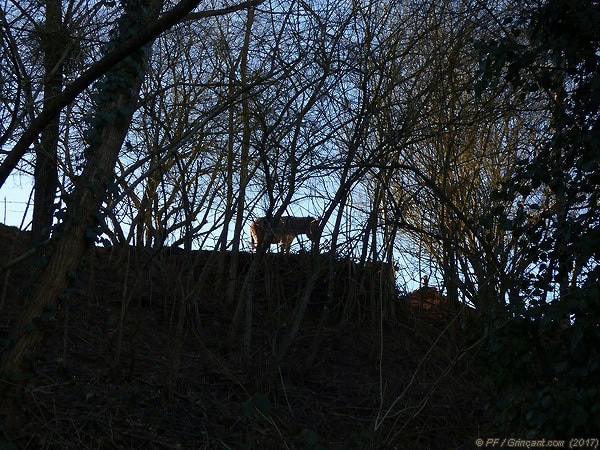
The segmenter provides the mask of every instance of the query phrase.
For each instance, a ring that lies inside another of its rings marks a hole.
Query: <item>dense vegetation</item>
[[[323,288],[322,277],[352,279],[357,291],[383,292],[368,314],[335,315],[336,320],[378,323],[380,335],[396,295],[386,281],[368,289],[365,280],[390,280],[371,267],[396,268],[396,290],[412,291],[425,275],[442,290],[453,312],[448,311],[437,341],[452,342],[448,371],[469,356],[468,374],[478,374],[495,431],[542,438],[588,437],[600,421],[599,390],[592,382],[600,373],[600,237],[598,212],[600,199],[600,74],[600,8],[595,0],[493,1],[279,1],[215,2],[151,0],[79,2],[74,0],[6,1],[0,6],[0,143],[2,147],[0,182],[5,187],[12,176],[33,176],[35,187],[28,244],[10,257],[29,255],[31,288],[13,291],[19,305],[2,345],[2,390],[14,393],[32,373],[31,358],[52,341],[45,330],[76,296],[72,291],[85,256],[94,243],[119,248],[145,248],[153,255],[165,246],[212,252],[199,276],[177,287],[170,332],[183,347],[189,323],[194,330],[208,281],[221,286],[214,293],[229,313],[231,339],[239,344],[241,366],[247,365],[260,346],[255,338],[265,300],[272,314],[285,290],[277,283],[265,292],[265,247],[248,260],[246,227],[255,216],[320,216],[319,241],[311,247],[302,240],[294,249],[308,259],[289,317],[276,316],[290,328],[271,337],[269,373],[297,350],[315,294],[325,302],[356,304],[338,289]],[[169,385],[176,381],[181,347],[170,364]],[[5,299],[13,266],[8,257],[3,268]],[[386,442],[372,425],[365,445]],[[324,308],[316,323],[330,323],[330,309]],[[323,344],[320,328],[312,345],[316,350]],[[343,262],[360,269],[345,271],[338,265]],[[1,411],[15,410],[8,400]]]

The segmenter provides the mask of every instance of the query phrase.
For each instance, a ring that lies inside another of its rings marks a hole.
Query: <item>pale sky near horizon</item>
[[[17,171],[9,177],[4,186],[0,187],[0,221],[6,225],[13,226],[23,229],[30,229],[32,213],[33,197],[33,180],[31,176],[25,173]],[[400,283],[412,290],[418,288],[420,284],[420,280],[414,279],[406,279],[397,272],[397,278],[401,278]],[[245,228],[242,237],[242,250],[249,251],[248,237]],[[303,245],[296,241],[294,242],[292,251],[298,251],[301,247],[306,246],[306,240],[302,236]],[[302,211],[288,211],[293,214],[304,215],[309,211],[301,207]],[[276,251],[274,247],[270,250]],[[432,285],[434,284],[432,276]]]
[[[4,224],[21,228],[21,224],[23,224],[23,228],[27,228],[31,220],[31,203],[28,208],[29,197],[32,196],[33,183],[31,177],[24,174],[12,174],[0,189],[0,221]]]

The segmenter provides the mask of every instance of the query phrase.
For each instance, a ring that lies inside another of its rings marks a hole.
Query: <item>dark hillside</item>
[[[158,448],[257,449],[301,448],[305,449],[394,448],[426,449],[472,448],[476,437],[489,436],[488,425],[483,419],[482,398],[469,372],[468,357],[461,358],[454,331],[444,331],[444,322],[432,324],[419,320],[395,298],[392,269],[381,264],[360,268],[348,261],[313,260],[310,255],[264,255],[252,282],[243,283],[256,256],[240,253],[238,276],[228,272],[231,255],[163,249],[157,253],[133,248],[96,248],[89,253],[46,336],[42,352],[34,358],[29,378],[4,387],[11,413],[3,418],[6,437],[18,448]],[[35,256],[3,271],[0,317],[0,338],[5,343],[19,314]],[[247,317],[241,321],[235,334],[232,325],[240,292],[251,292],[253,304],[249,358],[245,358],[242,345]],[[0,262],[3,267],[26,250],[24,233],[1,225]],[[295,306],[301,301],[316,266],[318,272],[301,325],[287,352],[277,358],[280,343],[291,331]],[[227,302],[229,283],[236,283],[234,302]],[[379,321],[380,301],[383,306],[383,318]]]

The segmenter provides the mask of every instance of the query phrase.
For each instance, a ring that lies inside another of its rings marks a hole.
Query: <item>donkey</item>
[[[298,217],[282,216],[277,223],[269,222],[263,217],[255,219],[250,225],[250,243],[252,251],[255,251],[258,246],[265,242],[269,244],[280,244],[280,252],[285,253],[289,253],[291,244],[296,237],[301,234],[306,234],[312,242],[316,242],[316,235],[320,218],[306,217]]]

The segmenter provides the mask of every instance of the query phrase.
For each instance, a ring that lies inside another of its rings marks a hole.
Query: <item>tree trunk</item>
[[[8,374],[19,375],[22,370],[22,364],[25,357],[35,353],[44,336],[44,325],[52,316],[61,300],[65,300],[66,290],[87,248],[93,243],[98,223],[97,213],[105,198],[107,187],[113,182],[115,165],[135,108],[149,53],[147,48],[140,48],[108,72],[98,86],[98,99],[93,116],[90,121],[89,140],[90,145],[86,152],[87,160],[84,170],[74,190],[65,221],[55,232],[53,248],[48,264],[33,289],[24,312],[13,336],[15,344],[2,355],[0,371]],[[113,38],[113,45],[119,45],[133,29],[141,29],[156,18],[163,0],[154,0],[145,7],[146,1],[133,1],[127,2],[127,9]]]
[[[238,264],[240,240],[245,209],[246,188],[248,184],[248,173],[251,131],[250,121],[249,92],[244,91],[241,101],[242,105],[241,119],[242,123],[242,142],[240,168],[240,177],[235,229],[232,245],[231,267],[228,298],[233,299],[237,282]],[[246,89],[248,85],[248,55],[252,36],[251,32],[255,15],[255,7],[250,7],[247,12],[246,28],[240,58],[240,80],[242,89]],[[249,359],[251,342],[253,303],[254,292],[252,288],[243,293],[245,313],[245,323],[243,345],[243,358],[246,363]],[[254,278],[249,278],[251,285]]]
[[[54,199],[58,185],[58,175],[56,162],[59,132],[59,116],[55,115],[48,123],[42,132],[40,145],[35,149],[36,156],[34,172],[35,186],[32,229],[31,238],[33,243],[44,240],[49,236],[53,218],[54,208]],[[49,102],[62,91],[63,73],[61,59],[62,55],[65,31],[62,26],[61,0],[46,0],[46,19],[41,38],[42,40],[41,46],[44,52],[44,108],[49,109]]]

